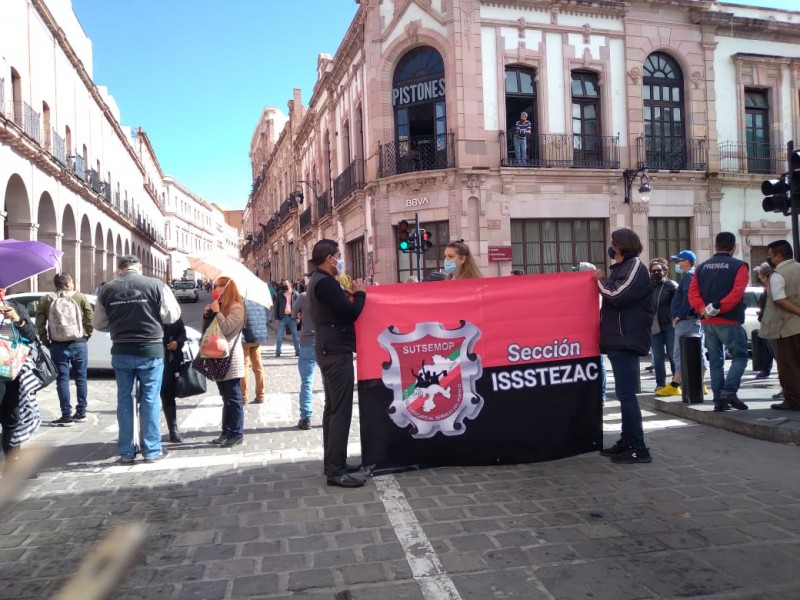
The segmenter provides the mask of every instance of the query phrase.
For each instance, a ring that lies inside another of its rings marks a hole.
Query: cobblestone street
[[[151,465],[120,466],[116,461],[115,386],[111,375],[91,376],[88,422],[69,428],[42,427],[35,441],[54,445],[54,451],[38,479],[31,481],[20,502],[0,516],[0,599],[46,598],[61,587],[97,542],[119,524],[141,521],[148,531],[146,550],[114,598],[155,600],[235,598],[359,600],[588,598],[618,600],[641,598],[800,598],[800,483],[797,478],[797,448],[757,440],[647,411],[645,428],[654,458],[652,465],[618,466],[594,453],[542,464],[463,468],[442,468],[378,477],[353,492],[326,486],[321,473],[321,387],[319,377],[312,431],[296,430],[298,373],[293,357],[274,358],[271,346],[265,349],[268,386],[268,403],[247,406],[244,445],[224,451],[208,443],[217,432],[222,404],[214,388],[206,396],[181,401],[180,416],[186,443],[169,446],[170,457]],[[610,400],[604,413],[607,444],[619,429],[618,404]],[[45,418],[58,415],[54,387],[39,395]],[[359,455],[357,410],[351,437],[351,461]]]

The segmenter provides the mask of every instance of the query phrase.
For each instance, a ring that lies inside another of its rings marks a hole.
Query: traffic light
[[[431,239],[431,234],[426,230],[421,228],[418,233],[418,244],[421,251],[424,252],[430,250],[433,246]]]
[[[401,220],[398,225],[398,247],[400,251],[405,253],[409,252],[410,246],[410,242],[409,223],[405,220]]]
[[[762,207],[765,212],[771,212],[782,213],[787,216],[791,214],[792,208],[792,191],[793,184],[790,188],[790,173],[782,173],[778,179],[764,180],[761,186],[761,191],[765,196],[762,202]],[[800,190],[800,185],[797,189]],[[792,180],[794,183],[794,176]]]
[[[796,210],[800,212],[800,150],[795,150],[793,144],[789,148],[789,183],[791,200],[794,205]]]

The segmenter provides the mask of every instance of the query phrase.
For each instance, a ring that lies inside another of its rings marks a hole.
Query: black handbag
[[[31,347],[31,352],[35,365],[33,373],[40,385],[40,389],[47,387],[57,379],[58,370],[56,365],[51,356],[49,349],[45,346],[37,339]]]
[[[193,359],[191,349],[189,349],[190,360],[182,362],[179,368],[174,383],[174,394],[176,398],[185,398],[206,393],[207,389],[206,377],[193,367]]]

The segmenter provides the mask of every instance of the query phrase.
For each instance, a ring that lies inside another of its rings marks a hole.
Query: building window
[[[745,89],[745,127],[748,163],[748,172],[755,173],[772,173],[770,145],[767,91],[762,90]]]
[[[667,54],[657,52],[649,55],[644,64],[643,89],[645,137],[645,161],[648,166],[655,169],[678,170],[686,168],[685,124],[684,120],[683,75],[678,63]]]
[[[422,278],[433,272],[441,271],[445,247],[450,241],[449,221],[420,223],[420,227],[430,233],[431,249],[421,254],[420,270]],[[417,253],[404,253],[397,250],[398,282],[405,282],[409,276],[417,276]],[[397,241],[397,230],[395,226],[394,234]]]
[[[576,71],[572,73],[571,89],[572,99],[573,158],[576,163],[593,165],[603,161],[602,148],[599,138],[601,133],[600,116],[600,100],[598,78],[595,73]]]
[[[438,51],[430,47],[419,47],[406,54],[399,63],[394,73],[392,96],[395,120],[395,167],[397,173],[443,168],[447,166],[447,127],[446,120],[444,62]]]
[[[691,248],[690,241],[691,218],[665,217],[667,218],[650,218],[648,223],[649,253],[650,260],[657,258],[663,258],[669,260],[669,257],[676,254],[682,250]],[[681,276],[673,271],[671,274],[676,280],[680,280]]]
[[[511,221],[512,261],[512,269],[521,269],[530,274],[552,273],[568,271],[581,262],[589,262],[602,269],[607,262],[605,235],[605,219],[571,219],[557,220],[523,219]]]
[[[537,138],[538,128],[538,119],[536,85],[536,73],[533,69],[521,67],[507,67],[505,73],[505,92],[507,153],[509,165],[520,164],[535,164],[539,157]],[[531,133],[529,137],[522,157],[516,157],[513,141],[516,123],[520,118],[522,112],[526,112],[531,123]]]
[[[366,279],[366,274],[365,257],[364,238],[362,237],[346,244],[346,268],[350,276],[354,279]]]

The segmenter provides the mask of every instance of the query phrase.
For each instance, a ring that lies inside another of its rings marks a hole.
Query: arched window
[[[648,56],[644,63],[643,90],[645,138],[645,162],[649,167],[657,169],[680,170],[686,168],[686,150],[684,108],[684,84],[682,71],[676,61],[665,53],[657,52]]]
[[[767,92],[763,90],[745,89],[745,127],[748,162],[748,172],[755,173],[772,173],[769,130],[769,106],[767,98]]]
[[[392,100],[395,118],[396,162],[396,173],[418,170],[438,169],[447,167],[447,139],[445,93],[444,62],[438,51],[430,47],[419,47],[408,52],[399,62],[393,78]]]
[[[509,158],[507,165],[526,165],[537,166],[539,159],[539,152],[537,140],[538,126],[537,94],[536,85],[536,73],[533,69],[522,67],[515,66],[505,68],[505,93],[507,154]],[[519,140],[515,146],[516,124],[520,119],[523,112],[527,114],[528,121],[530,121],[530,134],[526,135],[523,145]],[[517,151],[524,156],[516,156]]]
[[[599,165],[603,160],[602,148],[599,137],[601,133],[600,114],[600,93],[597,74],[586,71],[573,71],[571,75],[573,158],[575,166],[592,166]]]

